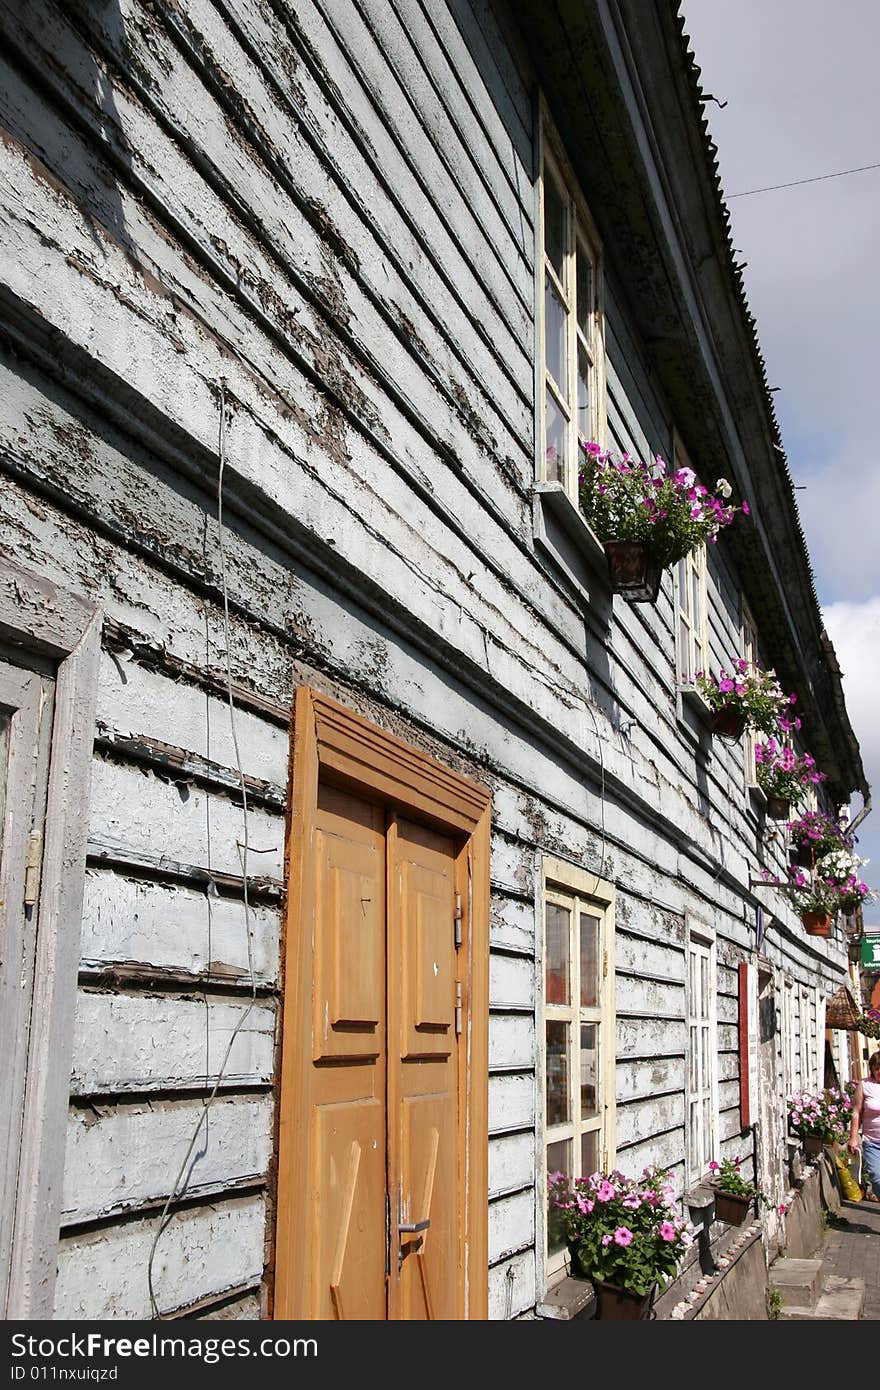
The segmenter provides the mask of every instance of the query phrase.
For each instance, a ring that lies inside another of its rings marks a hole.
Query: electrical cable
[[[744,191],[726,196],[726,201],[747,196],[828,180],[880,168],[880,162],[813,177]]]
[[[153,1279],[153,1266],[158,1243],[171,1218],[171,1206],[185,1190],[184,1176],[200,1133],[218,1093],[234,1043],[256,1003],[256,980],[253,956],[251,913],[248,891],[248,868],[249,840],[247,791],[240,753],[235,715],[230,655],[230,630],[228,588],[224,542],[223,515],[223,487],[225,458],[226,380],[220,379],[220,414],[218,450],[217,518],[221,584],[223,597],[223,617],[227,698],[229,707],[231,734],[242,799],[243,840],[238,842],[241,852],[243,899],[251,996],[248,1005],[231,1034],[210,1094],[205,1100],[191,1140],[161,1214],[158,1227],[150,1249],[147,1272],[149,1296],[153,1317],[160,1321],[163,1317],[156,1300]]]

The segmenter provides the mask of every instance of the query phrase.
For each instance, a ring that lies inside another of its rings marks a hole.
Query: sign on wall
[[[759,1101],[758,1084],[758,1052],[759,1048],[757,966],[746,962],[740,962],[739,967],[739,1053],[741,1108],[741,1127],[745,1129],[757,1122]]]
[[[880,969],[880,935],[876,936],[863,936],[861,943],[861,964],[866,967]]]

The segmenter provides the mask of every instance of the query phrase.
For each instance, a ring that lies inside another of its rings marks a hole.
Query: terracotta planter
[[[646,544],[638,541],[608,540],[603,543],[612,589],[630,602],[656,602],[659,591],[662,570]]]
[[[812,936],[827,938],[831,935],[831,915],[816,912],[802,912],[801,919],[807,933]]]
[[[733,1226],[739,1226],[743,1224],[751,1204],[751,1198],[743,1195],[722,1191],[715,1188],[715,1219],[724,1221]]]
[[[597,1298],[596,1320],[648,1319],[656,1288],[655,1284],[645,1296],[636,1294],[612,1284],[593,1280]]]
[[[737,740],[742,737],[745,726],[745,720],[741,711],[733,708],[721,708],[713,711],[710,727],[712,733],[726,739]]]
[[[790,812],[791,805],[790,800],[777,796],[767,795],[767,816],[772,819],[779,820],[789,820]]]

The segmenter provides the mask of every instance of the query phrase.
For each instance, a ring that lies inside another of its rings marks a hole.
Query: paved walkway
[[[866,1320],[880,1320],[880,1204],[866,1201],[856,1202],[842,1201],[840,1214],[826,1232],[823,1244],[816,1256],[822,1260],[822,1276],[837,1276],[848,1279],[856,1277],[863,1279],[865,1284],[865,1297],[862,1318]]]

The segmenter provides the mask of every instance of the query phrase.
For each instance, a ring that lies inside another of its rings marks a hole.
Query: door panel
[[[454,897],[455,889],[455,845],[449,838],[399,817],[389,831],[390,941],[392,961],[399,958],[401,990],[389,998],[389,1055],[397,1063],[389,1072],[389,1158],[392,1183],[399,1182],[397,1203],[391,1206],[398,1228],[397,1283],[390,1288],[390,1317],[409,1319],[459,1317],[459,1282],[458,1233],[460,1222],[459,1168],[457,1150],[458,1112],[455,1016],[456,1006]],[[400,1230],[400,1225],[418,1225],[429,1221],[427,1229],[410,1233]],[[395,1114],[399,1116],[399,1129],[392,1125]]]
[[[314,960],[311,1057],[307,1078],[310,1140],[307,1161],[307,1201],[304,1281],[309,1291],[307,1317],[384,1319],[386,1246],[385,1059],[385,863],[384,817],[379,807],[333,788],[319,787],[314,845]]]

